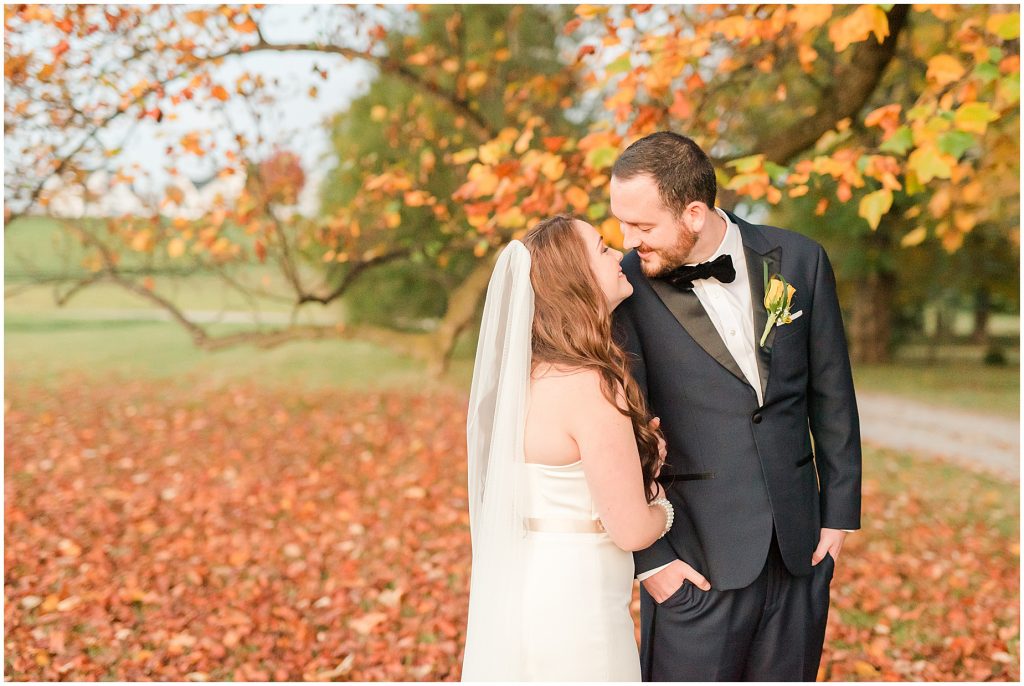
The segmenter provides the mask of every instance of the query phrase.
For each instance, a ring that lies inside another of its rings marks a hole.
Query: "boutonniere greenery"
[[[802,314],[802,310],[795,313],[789,312],[796,289],[780,275],[776,274],[769,279],[768,274],[768,264],[764,261],[764,305],[768,313],[768,317],[765,328],[760,340],[760,346],[764,347],[766,338],[772,327],[790,323]]]

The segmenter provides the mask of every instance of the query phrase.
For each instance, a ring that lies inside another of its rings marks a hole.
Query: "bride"
[[[462,680],[640,681],[641,673],[630,610],[634,571],[631,551],[648,547],[671,527],[672,508],[656,480],[665,453],[656,418],[650,422],[643,397],[628,372],[625,354],[612,340],[610,313],[633,289],[618,266],[623,254],[608,247],[593,226],[563,215],[540,222],[521,241],[512,241],[499,256],[489,284],[474,369],[467,421],[472,574]]]

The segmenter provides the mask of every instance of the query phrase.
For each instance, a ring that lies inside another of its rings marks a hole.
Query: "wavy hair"
[[[649,427],[650,416],[642,393],[630,374],[626,354],[612,338],[611,312],[590,267],[584,241],[573,225],[574,217],[562,214],[545,219],[529,230],[522,240],[531,255],[531,281],[535,294],[535,308],[532,329],[532,352],[534,361],[595,370],[600,375],[602,393],[622,414],[630,418],[640,458],[645,492],[648,502],[654,497],[656,490],[654,475],[659,461],[658,440],[660,432]],[[621,406],[617,396],[621,386],[627,407]]]

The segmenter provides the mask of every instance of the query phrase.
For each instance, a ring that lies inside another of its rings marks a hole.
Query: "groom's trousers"
[[[805,576],[793,576],[784,565],[774,532],[764,568],[754,582],[742,589],[702,591],[688,581],[662,604],[657,604],[641,585],[641,626],[651,629],[642,636],[642,676],[644,681],[815,681],[821,656],[829,604],[829,591],[835,563],[829,554]]]

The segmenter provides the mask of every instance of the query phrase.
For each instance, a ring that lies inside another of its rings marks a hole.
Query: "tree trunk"
[[[979,286],[975,294],[973,331],[971,338],[972,342],[976,344],[987,345],[989,341],[988,325],[991,312],[991,295],[989,289],[984,286]]]
[[[437,329],[432,333],[431,342],[426,359],[429,374],[438,379],[447,371],[455,344],[459,335],[475,317],[481,301],[485,296],[493,268],[501,249],[493,251],[491,256],[477,264],[469,275],[450,295],[445,315]]]
[[[894,274],[874,272],[858,280],[855,285],[848,330],[851,360],[856,363],[877,363],[891,361],[891,345],[893,310],[896,280]]]

